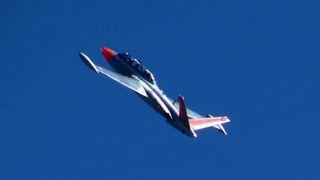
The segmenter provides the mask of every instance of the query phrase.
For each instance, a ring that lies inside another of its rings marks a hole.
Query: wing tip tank
[[[80,59],[84,62],[87,67],[88,67],[93,71],[97,73],[99,73],[99,72],[96,67],[94,63],[92,61],[88,56],[81,52],[79,52]]]

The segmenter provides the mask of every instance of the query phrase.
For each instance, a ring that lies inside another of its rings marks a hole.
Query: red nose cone
[[[117,53],[112,50],[106,47],[101,47],[101,51],[103,55],[106,59],[108,61],[110,61],[116,54]]]

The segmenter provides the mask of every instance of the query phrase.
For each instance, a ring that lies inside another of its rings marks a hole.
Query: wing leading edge
[[[112,79],[117,82],[130,89],[143,96],[148,97],[148,96],[142,84],[136,79],[130,77],[124,76],[119,74],[103,68],[99,66],[94,64],[90,58],[83,53],[80,52],[79,55],[81,59],[89,68],[97,73],[101,73]]]

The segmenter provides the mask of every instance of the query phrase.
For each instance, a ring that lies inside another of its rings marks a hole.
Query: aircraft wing
[[[98,73],[101,73],[112,79],[117,82],[143,96],[148,97],[148,96],[142,84],[136,79],[119,74],[103,68],[99,66],[94,64],[89,57],[82,53],[79,53],[79,55],[82,61],[92,70]]]
[[[99,72],[105,75],[119,83],[128,88],[146,97],[148,97],[148,96],[142,84],[136,79],[121,75],[117,73],[110,71],[99,66],[96,66]]]

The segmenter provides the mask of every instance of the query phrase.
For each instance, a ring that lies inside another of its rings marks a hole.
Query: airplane
[[[81,60],[93,71],[97,73],[100,73],[108,77],[133,91],[145,102],[166,119],[166,122],[187,136],[193,138],[197,137],[195,131],[209,127],[213,127],[227,136],[227,132],[222,125],[231,121],[227,116],[215,117],[209,114],[207,116],[203,116],[187,108],[184,99],[180,94],[175,102],[166,96],[162,90],[158,86],[152,73],[142,65],[141,61],[133,57],[128,53],[118,53],[111,49],[106,47],[101,47],[100,49],[102,54],[113,70],[113,71],[106,69],[93,63],[93,61],[85,54],[81,52],[79,54]]]

